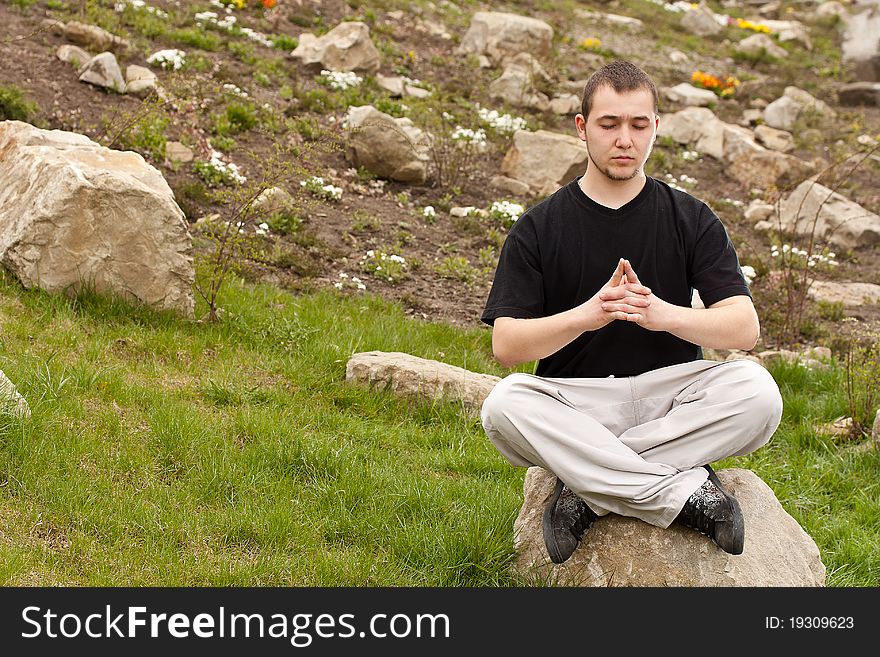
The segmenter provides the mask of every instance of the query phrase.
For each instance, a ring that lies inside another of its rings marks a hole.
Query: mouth
[[[634,161],[634,158],[626,156],[617,156],[611,158],[614,162],[623,164],[628,163]]]

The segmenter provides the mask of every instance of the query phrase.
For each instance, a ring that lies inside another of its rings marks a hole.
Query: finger
[[[604,312],[614,312],[621,311],[627,313],[643,313],[649,306],[649,302],[643,299],[627,299],[621,302],[609,302],[603,303],[601,307]]]
[[[628,283],[625,287],[625,289],[632,293],[643,295],[651,295],[651,289],[637,282],[635,283]]]
[[[628,281],[632,283],[640,283],[640,282],[629,260],[624,260],[624,271]]]
[[[624,275],[624,261],[621,257],[614,272],[609,281],[609,285],[613,287],[619,286]]]
[[[599,299],[604,302],[622,302],[641,307],[646,307],[650,306],[651,302],[650,298],[646,295],[636,294],[629,292],[623,287],[605,289],[599,293]]]
[[[613,319],[618,320],[631,322],[638,323],[642,323],[643,316],[638,313],[627,313],[623,311],[616,311],[611,314]]]

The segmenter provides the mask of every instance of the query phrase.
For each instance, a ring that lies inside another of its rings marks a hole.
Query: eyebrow
[[[607,120],[619,120],[624,117],[617,115],[606,114],[601,116],[597,118],[598,121]],[[645,115],[640,115],[638,116],[630,117],[630,120],[637,121],[641,120],[650,122],[652,119],[652,117]]]

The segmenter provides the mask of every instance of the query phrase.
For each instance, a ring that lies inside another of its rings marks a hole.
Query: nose
[[[629,149],[632,145],[632,138],[630,129],[626,126],[622,126],[619,131],[616,139],[615,144],[618,148],[625,149]]]

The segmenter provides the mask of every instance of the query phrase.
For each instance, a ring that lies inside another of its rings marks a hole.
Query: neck
[[[588,197],[604,206],[614,209],[618,209],[636,197],[646,184],[646,175],[640,170],[638,174],[629,180],[614,180],[609,178],[589,162],[586,172],[579,181],[580,188]]]

